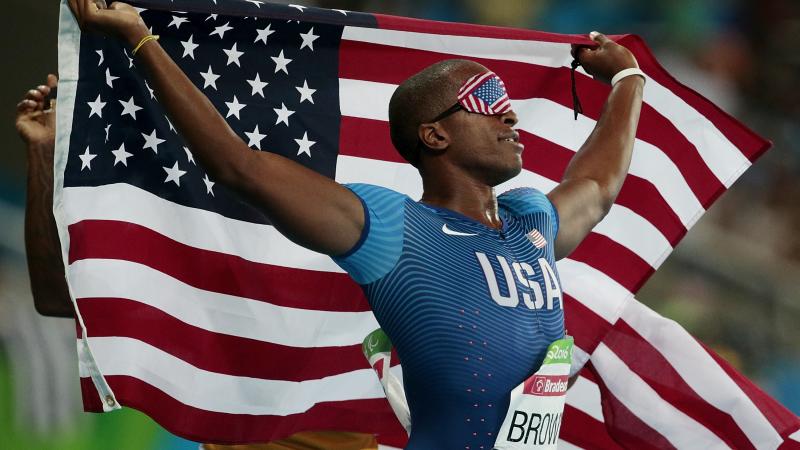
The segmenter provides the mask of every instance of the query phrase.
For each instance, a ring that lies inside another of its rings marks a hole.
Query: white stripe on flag
[[[566,402],[570,405],[592,417],[600,422],[604,421],[601,404],[601,395],[598,386],[593,382],[579,375],[574,384],[567,390]]]
[[[613,204],[608,214],[592,231],[606,236],[635,253],[654,268],[658,268],[671,252],[673,248],[663,234],[648,221],[628,208],[618,204]]]
[[[310,310],[278,306],[265,302],[207,291],[193,287],[147,266],[123,260],[88,259],[78,261],[70,265],[69,280],[76,298],[118,298],[131,299],[158,309],[188,324],[213,332],[295,347],[318,347],[360,345],[367,334],[379,327],[371,312],[335,312]]]
[[[153,386],[181,403],[204,410],[230,414],[283,415],[302,413],[318,403],[358,399],[384,398],[383,390],[372,369],[363,369],[320,379],[295,382],[226,375],[202,370],[151,345],[134,339],[117,337],[89,337],[89,344],[101,370],[105,376],[121,375],[134,377]]]
[[[648,77],[644,94],[644,101],[655,108],[662,115],[667,119],[696,147],[699,154],[705,163],[716,177],[725,187],[729,187],[752,163],[717,129],[711,121],[686,103],[668,89]]]
[[[663,355],[691,388],[708,403],[730,415],[756,448],[777,447],[784,440],[754,403],[710,356],[707,352],[693,337],[674,321],[664,318],[637,301],[628,303],[622,312],[622,319]]]
[[[673,445],[678,448],[727,449],[727,445],[713,433],[702,425],[673,406],[661,397],[604,344],[600,343],[592,356],[592,363],[611,393],[640,420],[659,433]]]
[[[342,39],[445,53],[460,56],[524,62],[549,67],[569,67],[572,60],[569,44],[553,43],[533,41],[444,35],[431,38],[430,34],[389,30],[345,27]],[[747,159],[708,119],[678,96],[648,76],[643,99],[672,123],[697,149],[701,157],[718,179],[727,187],[751,164]],[[588,76],[580,67],[578,73],[582,76]]]
[[[255,224],[227,218],[221,215],[204,210],[187,207],[170,202],[139,188],[122,183],[93,187],[70,187],[63,190],[66,224],[70,225],[83,220],[114,220],[137,224],[155,231],[175,241],[197,248],[236,255],[250,261],[288,267],[331,272],[344,272],[328,256],[313,252],[291,242],[271,226]]]
[[[568,280],[563,286],[563,291],[573,297],[611,324],[617,320],[621,313],[621,309],[625,302],[633,297],[629,291],[605,274],[584,263],[566,258],[557,261],[557,268],[562,280]]]
[[[445,35],[435,35],[422,33],[371,28],[345,27],[341,39],[347,40],[424,50],[461,56],[507,60],[527,63],[550,67],[561,67],[568,66],[572,59],[570,52],[570,44],[535,41],[504,39],[496,39],[481,37]]]

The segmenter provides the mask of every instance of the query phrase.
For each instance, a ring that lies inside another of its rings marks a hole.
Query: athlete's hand
[[[15,123],[17,132],[29,147],[45,145],[53,146],[55,138],[55,101],[50,105],[45,105],[45,97],[56,87],[58,79],[55,75],[49,74],[46,83],[30,90],[26,93],[22,101],[18,103]]]
[[[638,67],[637,61],[633,54],[625,47],[611,40],[603,34],[597,32],[593,32],[588,36],[599,45],[593,48],[582,46],[573,46],[573,54],[578,60],[587,72],[595,78],[608,83],[615,74],[624,69]]]
[[[96,32],[116,37],[122,39],[132,46],[137,44],[143,37],[149,35],[149,30],[135,9],[126,3],[120,2],[113,2],[109,7],[104,0],[68,0],[69,5],[82,30],[86,32]]]

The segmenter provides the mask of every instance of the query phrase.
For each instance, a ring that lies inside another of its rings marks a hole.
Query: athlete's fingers
[[[596,31],[592,31],[589,35],[592,40],[596,42],[600,45],[602,45],[605,43],[611,41],[608,37],[601,33]]]
[[[51,88],[51,89],[56,87],[58,82],[58,76],[54,74],[48,74],[47,81],[47,86]]]
[[[21,114],[29,112],[35,109],[36,105],[36,102],[29,100],[23,100],[17,104],[17,112]]]
[[[25,98],[25,99],[30,100],[37,102],[41,101],[45,98],[44,97],[43,93],[37,89],[31,89],[26,93]]]

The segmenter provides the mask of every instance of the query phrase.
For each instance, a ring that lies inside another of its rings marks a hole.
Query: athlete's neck
[[[423,194],[420,201],[430,205],[450,209],[493,228],[502,228],[502,223],[498,213],[498,206],[494,188],[462,174],[450,173],[449,176],[423,176]]]

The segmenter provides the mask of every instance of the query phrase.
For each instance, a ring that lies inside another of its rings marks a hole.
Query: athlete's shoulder
[[[368,202],[375,201],[379,202],[404,200],[408,198],[406,195],[385,187],[366,183],[351,183],[343,185],[358,196]]]
[[[518,216],[523,216],[539,212],[554,213],[555,209],[548,197],[543,193],[537,189],[529,187],[511,189],[498,196],[498,206]]]
[[[406,195],[387,188],[375,185],[358,183],[344,185],[360,198],[364,207],[365,215],[365,221],[361,236],[353,248],[344,254],[333,258],[335,262],[349,273],[354,280],[360,284],[367,284],[380,278],[390,271],[400,257],[403,241],[403,231],[405,220],[405,204],[411,200]]]

